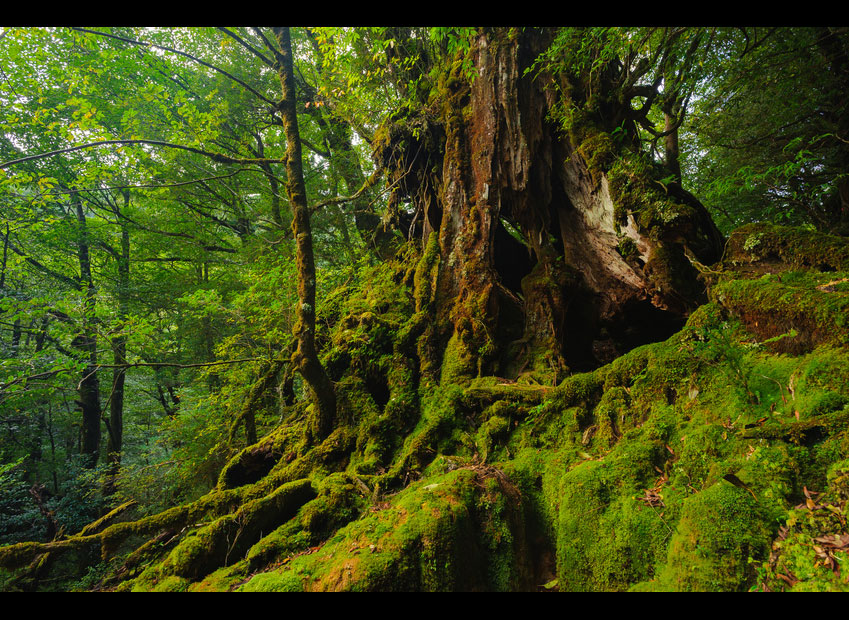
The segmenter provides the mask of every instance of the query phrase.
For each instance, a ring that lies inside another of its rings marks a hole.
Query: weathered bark
[[[298,269],[298,295],[297,322],[295,329],[298,345],[292,359],[312,393],[312,399],[316,409],[314,430],[319,437],[325,438],[332,429],[336,413],[336,402],[335,389],[318,358],[315,340],[316,272],[314,258],[310,216],[303,174],[301,147],[297,118],[290,33],[288,28],[274,28],[279,48],[276,52],[282,94],[279,110],[283,123],[287,141],[287,192],[293,216],[292,229],[296,244],[296,261]]]
[[[471,87],[456,68],[443,84],[443,112],[428,136],[445,135],[441,153],[429,152],[424,138],[418,144],[420,160],[442,161],[437,205],[424,205],[420,187],[402,187],[424,213],[423,243],[427,245],[430,227],[438,231],[439,253],[434,302],[435,321],[423,335],[434,358],[424,364],[441,368],[442,378],[490,373],[512,378],[529,371],[556,381],[570,371],[598,365],[636,345],[669,336],[685,318],[704,298],[688,254],[709,265],[720,257],[721,237],[701,204],[676,184],[665,186],[658,181],[670,173],[645,162],[640,174],[628,169],[614,180],[613,164],[621,157],[641,162],[636,138],[615,145],[610,134],[628,114],[618,109],[615,96],[590,108],[576,85],[572,86],[573,105],[585,107],[583,122],[565,137],[549,119],[560,92],[547,86],[566,77],[524,73],[550,40],[548,31],[529,30],[519,33],[481,31],[471,50],[478,74]],[[655,213],[653,203],[669,202],[669,211]],[[643,196],[629,189],[638,183],[646,188]],[[409,158],[398,158],[411,171]],[[521,243],[507,232],[521,233]],[[405,144],[417,144],[408,135]]]

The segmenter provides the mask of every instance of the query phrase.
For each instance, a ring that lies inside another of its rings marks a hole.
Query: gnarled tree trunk
[[[436,322],[424,334],[431,357],[424,366],[441,369],[442,380],[488,373],[514,378],[528,372],[552,382],[563,378],[567,372],[594,367],[636,345],[666,337],[683,324],[684,317],[702,301],[703,291],[689,256],[705,264],[719,259],[722,239],[703,206],[677,185],[659,182],[669,172],[639,153],[634,128],[618,143],[611,134],[627,115],[614,98],[588,105],[578,83],[567,84],[569,77],[526,73],[527,68],[551,40],[547,31],[530,30],[520,33],[500,30],[478,34],[471,51],[478,75],[471,85],[455,70],[442,85],[445,100],[440,117],[425,115],[415,123],[428,125],[428,131],[405,136],[408,152],[429,162],[440,161],[438,203],[417,207],[427,215],[419,228],[426,247],[432,229],[438,237],[438,273],[431,281]],[[569,92],[581,118],[564,130],[549,119],[563,92]],[[401,184],[412,201],[430,199],[417,183]],[[444,136],[441,152],[433,153],[434,136]]]

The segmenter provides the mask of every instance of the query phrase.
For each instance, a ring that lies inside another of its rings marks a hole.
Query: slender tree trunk
[[[5,282],[7,262],[7,257],[9,241],[10,230],[8,222],[6,225],[6,231],[4,237],[3,251],[2,258],[2,266],[0,269],[0,290],[3,290],[5,287]]]
[[[830,219],[828,232],[849,235],[849,104],[846,99],[846,90],[849,86],[849,56],[841,41],[841,36],[831,28],[817,28],[818,45],[821,53],[827,62],[832,81],[832,87],[829,93],[829,107],[824,114],[838,137],[834,142],[837,153],[837,159],[842,172],[836,180],[836,196],[830,203],[834,206],[826,216]]]
[[[107,447],[107,460],[109,467],[104,495],[112,495],[115,490],[115,483],[120,467],[123,444],[123,417],[125,396],[124,392],[126,368],[117,367],[113,370],[112,389],[109,403],[110,407]],[[128,301],[130,270],[130,244],[129,231],[120,216],[118,220],[121,224],[121,248],[117,262],[117,290],[119,330],[125,329],[123,323],[128,315]],[[113,362],[116,366],[126,364],[126,351],[127,337],[122,333],[112,339]],[[129,190],[124,190],[125,207],[129,204]],[[115,206],[116,213],[120,208]]]
[[[36,415],[36,431],[31,437],[30,442],[29,459],[34,464],[43,461],[43,446],[44,436],[47,430],[47,415],[44,409],[39,406]],[[43,348],[48,320],[47,316],[43,316],[41,323],[41,328],[35,339],[35,345],[34,352],[36,355],[41,352]],[[27,470],[28,474],[36,475],[35,469],[28,467]],[[48,399],[47,405],[49,412],[50,402]],[[37,482],[34,478],[31,482]]]
[[[680,184],[682,180],[681,177],[680,156],[679,139],[678,129],[674,127],[675,118],[668,114],[664,114],[665,126],[664,131],[670,131],[664,138],[665,150],[665,164],[667,168],[675,177],[675,181]]]
[[[314,258],[310,216],[303,173],[301,145],[296,110],[293,62],[289,28],[274,28],[279,48],[276,52],[282,95],[279,106],[287,142],[287,192],[293,216],[292,229],[296,244],[296,259],[298,270],[298,303],[295,335],[299,343],[291,361],[298,369],[312,393],[313,403],[316,409],[313,428],[319,438],[325,438],[332,429],[336,414],[336,400],[335,389],[318,358],[315,341],[316,272]]]
[[[270,164],[264,162],[259,165],[268,180],[271,196],[271,212],[272,220],[281,231],[285,228],[281,211],[279,188],[279,184],[276,175],[274,174]],[[255,138],[257,142],[256,154],[258,158],[265,158],[264,145],[260,135],[256,133]]]
[[[97,364],[97,338],[94,323],[95,319],[94,314],[96,299],[96,290],[94,286],[91,269],[87,223],[81,200],[77,199],[75,204],[78,228],[78,256],[81,280],[84,287],[84,307],[83,326],[74,343],[76,347],[85,353],[88,363],[79,382],[79,404],[82,415],[82,423],[81,452],[84,457],[85,466],[93,468],[98,462],[101,440],[101,410]]]
[[[334,162],[336,163],[344,181],[349,195],[359,190],[366,181],[358,157],[353,148],[349,127],[338,120],[332,119],[326,124],[327,139]],[[383,258],[390,257],[396,247],[392,242],[397,239],[392,230],[385,227],[380,216],[376,214],[369,202],[369,196],[365,194],[352,201],[351,207],[353,211],[355,226],[369,248]]]

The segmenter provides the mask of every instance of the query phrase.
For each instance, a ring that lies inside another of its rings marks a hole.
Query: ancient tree
[[[610,59],[590,75],[534,71],[531,65],[551,43],[551,32],[480,32],[468,51],[478,72],[471,85],[458,64],[440,81],[439,109],[426,108],[417,115],[402,117],[389,130],[382,157],[396,166],[401,186],[417,215],[416,235],[438,266],[429,285],[434,321],[428,328],[420,352],[424,369],[439,365],[452,376],[495,374],[515,379],[524,372],[537,371],[556,381],[571,371],[593,367],[638,344],[670,335],[705,297],[693,263],[710,264],[719,258],[722,240],[703,206],[668,175],[670,169],[641,152],[632,100],[648,88],[629,77],[617,59]]]
[[[845,506],[845,471],[824,473],[822,452],[803,452],[828,436],[838,437],[827,450],[846,455],[845,367],[845,287],[849,253],[844,240],[772,227],[746,228],[726,243],[704,206],[684,188],[677,139],[693,87],[689,72],[707,39],[675,28],[659,32],[652,54],[620,43],[605,30],[480,29],[440,53],[417,33],[391,28],[392,43],[375,47],[393,61],[387,80],[403,87],[414,69],[424,75],[368,140],[378,172],[369,178],[343,158],[353,152],[351,128],[341,114],[322,123],[327,151],[341,155],[345,184],[366,186],[383,174],[389,195],[380,233],[365,241],[373,253],[358,277],[320,299],[311,217],[328,205],[356,204],[362,193],[311,207],[307,200],[298,122],[326,102],[294,69],[289,28],[277,28],[274,46],[264,36],[283,94],[276,106],[287,145],[286,184],[296,251],[298,293],[294,351],[280,351],[251,387],[231,431],[244,420],[250,442],[224,465],[213,490],[192,502],[140,518],[125,504],[75,535],[0,548],[0,567],[18,569],[15,586],[32,590],[67,556],[80,566],[105,562],[97,588],[127,590],[539,589],[540,584],[565,589],[744,589],[754,581],[753,562],[769,563],[776,518],[804,494],[808,505]],[[267,435],[257,437],[254,408],[273,392],[279,394],[279,421]],[[279,375],[288,358],[305,381],[298,400],[290,372]],[[775,352],[798,354],[789,377]],[[780,461],[780,485],[762,472]],[[812,271],[780,279],[787,265]],[[298,110],[296,88],[315,106]],[[829,491],[815,498],[808,490],[812,480]]]

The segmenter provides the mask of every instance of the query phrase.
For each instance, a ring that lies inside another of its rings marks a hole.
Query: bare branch
[[[315,205],[310,208],[312,213],[326,206],[348,202],[355,200],[361,196],[364,192],[375,184],[380,177],[380,171],[375,171],[364,183],[362,187],[357,192],[350,196],[330,199]]]

